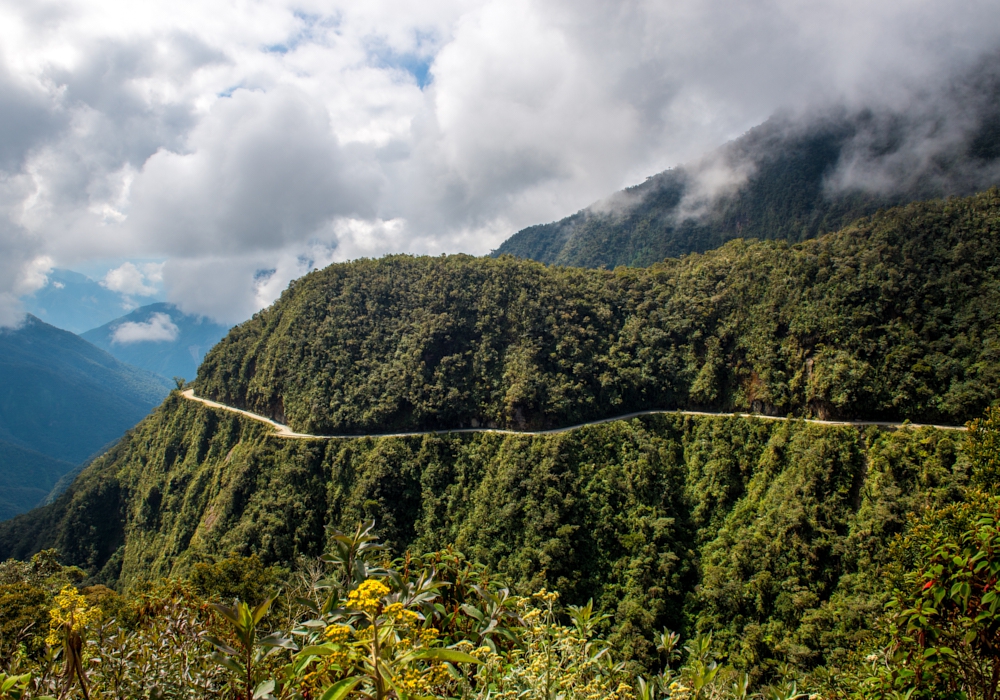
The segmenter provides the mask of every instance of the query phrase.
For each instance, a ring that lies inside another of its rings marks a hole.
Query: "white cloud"
[[[179,332],[178,326],[173,323],[169,315],[165,313],[154,313],[146,322],[125,322],[115,328],[111,342],[118,344],[129,344],[139,342],[171,342],[175,340]]]
[[[989,0],[971,0],[958,11],[947,0],[817,0],[618,2],[591,0],[370,0],[270,0],[238,5],[224,0],[123,3],[118,0],[0,1],[0,228],[0,325],[15,321],[31,264],[47,256],[63,268],[102,259],[164,259],[162,285],[181,307],[236,321],[272,300],[289,279],[324,261],[391,252],[487,252],[520,227],[561,217],[668,166],[689,162],[783,107],[795,111],[829,103],[906,105],[926,86],[941,84],[1000,43],[1000,5]],[[138,297],[159,286],[156,273],[136,264],[104,278],[108,287]],[[877,170],[844,170],[847,182],[873,181],[910,166],[901,161]],[[733,173],[709,167],[701,181],[707,191],[731,184]]]
[[[127,297],[132,296],[148,297],[157,295],[159,289],[146,282],[162,282],[162,264],[150,263],[142,265],[141,269],[131,262],[127,262],[107,272],[100,284],[111,291],[118,292]]]

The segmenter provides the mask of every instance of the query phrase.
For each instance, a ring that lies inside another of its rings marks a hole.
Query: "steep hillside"
[[[557,435],[431,434],[420,437],[282,441],[259,422],[184,399],[177,391],[47,505],[0,524],[0,557],[25,557],[49,546],[105,583],[129,588],[150,577],[182,574],[194,564],[234,552],[286,563],[324,551],[330,531],[373,517],[392,554],[456,546],[525,592],[557,586],[570,604],[593,599],[613,617],[608,630],[625,657],[648,662],[657,655],[649,640],[663,625],[686,633],[712,627],[728,657],[744,665],[788,663],[834,668],[854,650],[885,601],[882,586],[892,541],[918,509],[961,499],[968,471],[961,432],[932,429],[887,431],[741,418],[660,415],[592,426]],[[748,407],[779,413],[908,418],[957,423],[976,416],[1000,395],[1000,190],[971,198],[907,206],[803,244],[734,241],[716,251],[644,268],[613,271],[555,268],[517,259],[392,257],[335,265],[299,280],[269,309],[236,328],[206,356],[195,388],[203,395],[275,415],[308,432],[499,424],[511,426],[559,425],[646,407]]]
[[[181,377],[190,380],[194,378],[199,364],[208,350],[228,332],[229,326],[215,323],[206,318],[185,314],[172,304],[157,303],[138,308],[128,314],[81,334],[84,339],[122,361],[168,378]]]
[[[810,663],[841,659],[881,602],[874,594],[890,538],[904,526],[908,511],[955,498],[966,474],[959,455],[963,434],[931,430],[886,432],[734,418],[658,416],[596,426],[554,436],[526,437],[483,434],[327,441],[297,441],[272,438],[262,424],[185,400],[176,394],[92,466],[53,504],[0,524],[0,559],[57,546],[65,560],[99,572],[98,580],[127,587],[149,577],[181,574],[196,562],[231,553],[257,554],[266,562],[285,562],[324,551],[329,525],[349,530],[361,518],[373,518],[392,552],[429,551],[453,544],[524,590],[556,585],[571,604],[594,600],[614,616],[613,629],[624,655],[642,659],[656,654],[647,640],[664,625],[686,632],[710,621],[732,653],[770,658],[790,648]],[[744,644],[743,631],[753,628],[753,644]]]
[[[554,264],[589,267],[644,266],[671,257],[713,249],[734,238],[752,238],[798,242],[839,229],[858,218],[897,204],[950,195],[967,195],[1000,182],[1000,119],[995,107],[978,116],[981,122],[957,143],[923,145],[927,152],[922,160],[907,151],[906,131],[914,127],[902,116],[867,112],[808,120],[775,117],[698,162],[664,172],[560,221],[525,228],[508,239],[494,252]],[[995,76],[984,89],[1000,96],[1000,79]]]
[[[516,428],[560,426],[647,408],[745,409],[777,414],[878,418],[957,424],[977,416],[1000,392],[1000,190],[970,198],[918,204],[892,210],[822,238],[801,243],[734,241],[717,250],[641,269],[609,271],[554,268],[516,259],[391,257],[332,266],[296,281],[276,304],[235,329],[204,360],[195,386],[200,395],[274,417],[298,430],[316,434],[380,432],[489,424]]]
[[[167,382],[153,374],[122,363],[72,333],[58,329],[30,316],[20,329],[0,329],[0,440],[68,463],[79,463],[110,442],[116,439],[145,416],[168,392]]]

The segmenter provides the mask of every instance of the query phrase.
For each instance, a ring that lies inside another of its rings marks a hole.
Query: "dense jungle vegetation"
[[[299,430],[318,433],[491,425],[546,428],[648,408],[750,409],[775,414],[907,419],[955,424],[985,416],[969,433],[932,427],[889,429],[719,416],[652,415],[549,435],[453,434],[313,440],[279,440],[261,423],[172,395],[48,505],[0,524],[0,561],[0,600],[0,696],[286,698],[404,697],[653,698],[796,698],[802,689],[825,697],[994,698],[999,676],[1000,466],[1000,331],[1000,190],[969,198],[908,205],[804,243],[734,241],[715,251],[639,269],[595,270],[553,268],[517,259],[390,257],[332,266],[295,282],[276,304],[235,329],[207,357],[195,385],[199,394],[277,417]],[[370,549],[357,523],[371,521],[384,549]]]
[[[440,470],[427,465],[419,479],[424,491],[412,523],[401,522],[403,512],[373,498],[394,479],[357,473],[347,495],[334,474],[325,498],[335,504],[318,524],[345,522],[365,510],[398,517],[385,531],[412,538],[380,550],[371,524],[348,531],[318,530],[311,555],[289,558],[310,534],[299,528],[297,542],[286,537],[284,566],[269,565],[279,533],[273,491],[290,482],[258,473],[241,515],[217,510],[237,495],[213,490],[187,555],[123,573],[118,594],[75,567],[57,564],[54,549],[0,565],[0,697],[189,698],[544,698],[632,700],[730,698],[993,698],[998,687],[1000,611],[1000,498],[993,493],[1000,473],[1000,410],[993,409],[962,439],[933,429],[862,432],[735,419],[666,419],[658,432],[638,420],[613,427],[632,439],[587,429],[569,449],[571,457],[604,457],[600,462],[570,462],[552,449],[530,473],[522,473],[509,494],[489,474],[441,488]],[[163,531],[132,539],[142,524],[129,520],[125,562],[164,539]],[[288,452],[269,466],[283,476],[307,462],[309,448],[285,441]],[[418,462],[429,446],[396,441],[406,463]],[[176,483],[178,474],[152,469],[142,474],[148,482]],[[207,436],[174,435],[193,449]],[[189,404],[171,410],[204,414],[210,410]],[[549,592],[548,582],[565,583],[568,593]],[[148,501],[122,505],[148,514]],[[81,533],[66,532],[60,544],[69,545]],[[69,510],[86,509],[79,492]],[[476,482],[468,503],[459,490]],[[423,548],[455,539],[435,552]]]
[[[717,250],[643,268],[608,271],[550,267],[512,258],[417,258],[398,256],[334,265],[297,280],[274,305],[238,327],[206,356],[195,386],[200,395],[274,417],[300,431],[317,434],[385,432],[484,425],[520,428],[560,426],[650,408],[698,408],[831,417],[862,417],[958,424],[976,417],[1000,391],[1000,193],[997,189],[970,198],[915,204],[884,212],[823,238],[793,245],[771,241],[733,241]]]

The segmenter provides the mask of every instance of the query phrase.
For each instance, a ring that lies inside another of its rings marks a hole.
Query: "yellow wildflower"
[[[428,673],[428,680],[433,685],[440,685],[450,680],[450,673],[447,668],[443,663],[433,664]]]
[[[324,633],[325,637],[332,643],[343,644],[348,640],[353,630],[349,626],[341,624],[332,624],[327,626]]]
[[[420,623],[420,617],[416,612],[406,609],[402,603],[396,602],[387,606],[384,610],[385,615],[399,625],[405,627],[412,627]]]
[[[390,593],[390,589],[383,583],[375,579],[368,579],[360,584],[357,588],[348,594],[347,607],[369,614],[376,613],[381,603],[381,599]]]
[[[541,590],[533,594],[533,597],[538,598],[548,603],[552,603],[558,600],[560,594],[557,591],[549,592],[543,587]]]
[[[50,629],[46,639],[46,644],[53,647],[60,645],[64,641],[66,632],[74,632],[80,634],[87,626],[101,617],[102,611],[96,607],[89,607],[84,596],[78,592],[74,586],[67,585],[55,596],[53,608],[49,611],[50,621]]]

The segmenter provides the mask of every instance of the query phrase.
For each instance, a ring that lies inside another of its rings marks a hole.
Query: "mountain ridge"
[[[0,524],[0,559],[54,548],[96,582],[127,591],[233,553],[284,566],[327,550],[333,531],[374,519],[389,557],[455,548],[501,577],[520,595],[558,588],[569,605],[593,604],[608,616],[609,637],[627,660],[653,665],[659,657],[650,639],[665,627],[689,635],[711,627],[725,656],[746,666],[795,662],[803,669],[834,668],[849,657],[886,601],[881,591],[892,544],[918,510],[961,500],[970,475],[963,431],[819,425],[797,420],[667,414],[641,416],[548,435],[477,433],[384,437],[360,435],[337,441],[276,439],[271,425],[185,399],[177,389],[47,505]],[[838,232],[800,243],[735,240],[714,251],[616,271],[556,267],[512,258],[394,256],[334,265],[296,281],[273,306],[236,327],[209,353],[194,384],[197,395],[263,414],[307,433],[340,424],[359,432],[418,425],[430,430],[473,422],[532,429],[581,417],[607,417],[644,403],[717,407],[740,404],[767,414],[976,418],[1000,397],[1000,189],[972,197],[911,204],[861,220]]]
[[[864,181],[864,168],[878,162],[891,171],[893,158],[903,147],[901,116],[867,111],[793,119],[779,114],[696,162],[664,171],[556,222],[526,227],[505,240],[491,255],[509,254],[550,264],[590,267],[646,266],[669,257],[708,251],[738,237],[798,242],[838,230],[857,219],[894,206],[944,196],[966,196],[1000,182],[1000,130],[995,129],[996,114],[987,110],[980,118],[980,128],[967,136],[961,157],[938,155],[930,162],[893,175],[896,184],[889,189]],[[994,76],[987,88],[1000,95],[1000,78]]]
[[[909,205],[863,220],[837,233],[795,245],[773,241],[732,241],[716,250],[641,268],[600,271],[542,266],[508,257],[492,259],[455,256],[438,259],[397,256],[333,266],[298,279],[276,304],[235,329],[207,355],[194,386],[199,396],[264,415],[305,434],[402,432],[479,424],[538,429],[651,408],[760,412],[764,414],[960,423],[975,417],[996,395],[1000,375],[994,360],[1000,350],[996,314],[1000,301],[995,275],[1000,264],[997,218],[1000,192],[995,189],[975,197]]]

